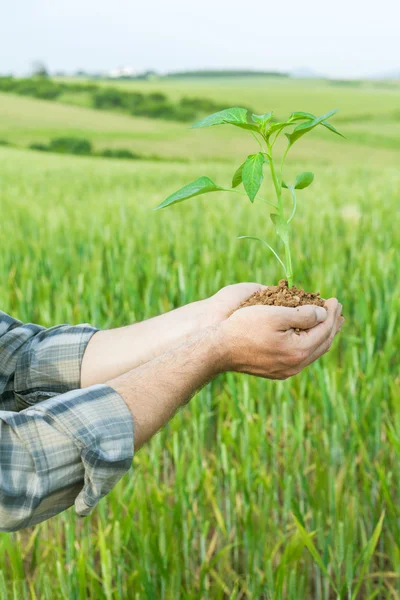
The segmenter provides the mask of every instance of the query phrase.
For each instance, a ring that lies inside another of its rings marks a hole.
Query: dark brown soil
[[[278,286],[269,286],[264,290],[255,293],[242,304],[240,308],[257,305],[295,307],[306,305],[315,305],[323,307],[325,302],[320,296],[320,292],[314,293],[307,292],[301,289],[297,289],[295,285],[289,289],[287,280],[280,280]]]

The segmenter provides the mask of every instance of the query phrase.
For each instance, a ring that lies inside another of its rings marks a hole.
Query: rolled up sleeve
[[[75,504],[77,515],[84,516],[89,515],[100,499],[109,492],[130,467],[133,458],[134,444],[133,419],[128,407],[116,391],[106,385],[96,385],[88,388],[67,392],[19,412],[0,411],[0,531],[14,531],[43,521]]]
[[[81,366],[84,353],[91,338],[99,329],[87,324],[77,325],[60,325],[47,329],[39,325],[29,323],[25,324],[0,311],[0,389],[1,399],[0,404],[7,410],[20,411],[37,403],[80,387]]]
[[[14,379],[14,390],[19,408],[35,404],[52,396],[62,394],[80,387],[81,366],[84,353],[90,338],[99,330],[89,325],[85,324],[76,326],[62,325],[39,331],[22,347],[17,360]]]

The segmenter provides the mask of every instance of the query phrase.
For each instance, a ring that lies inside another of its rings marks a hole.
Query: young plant
[[[221,191],[239,193],[247,196],[253,204],[256,198],[275,209],[269,216],[284,247],[285,257],[281,258],[276,250],[267,242],[253,236],[242,236],[238,239],[250,239],[260,241],[269,248],[283,268],[290,288],[293,284],[293,271],[290,242],[291,238],[291,222],[295,215],[297,206],[296,191],[306,189],[312,182],[315,175],[311,172],[301,172],[292,184],[287,184],[283,178],[283,167],[289,151],[300,138],[320,125],[332,132],[344,138],[327,120],[338,111],[333,110],[321,116],[317,116],[306,112],[293,112],[287,120],[278,122],[273,119],[273,112],[260,115],[252,114],[250,118],[245,108],[234,107],[213,114],[195,123],[191,128],[198,128],[229,124],[249,131],[259,144],[260,149],[257,153],[249,155],[234,173],[231,188],[221,187],[205,176],[200,177],[171,195],[154,210],[161,209],[205,193]],[[270,170],[276,200],[272,201],[257,196],[263,180],[265,167]],[[279,163],[274,155],[274,148],[278,138],[284,132],[287,139],[287,144]],[[287,190],[290,201],[290,211],[285,209],[283,190]],[[245,193],[235,189],[243,183]]]

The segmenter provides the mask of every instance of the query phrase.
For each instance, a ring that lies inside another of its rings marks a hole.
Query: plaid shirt
[[[80,374],[82,357],[90,338],[97,330],[87,325],[72,326],[62,325],[48,329],[32,324],[23,324],[0,311],[0,531],[14,531],[47,519],[73,505],[80,516],[88,515],[99,500],[108,493],[130,467],[133,455],[133,422],[130,411],[120,396],[108,385],[96,385],[80,390]]]

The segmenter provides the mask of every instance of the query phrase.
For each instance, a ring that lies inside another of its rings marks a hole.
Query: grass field
[[[231,374],[217,379],[195,397],[152,442],[135,456],[132,472],[102,501],[92,517],[79,521],[71,510],[40,526],[11,535],[0,534],[0,600],[166,599],[371,600],[400,598],[400,302],[398,212],[400,196],[399,148],[400,144],[399,88],[345,87],[297,82],[206,82],[145,83],[172,94],[195,95],[248,104],[263,112],[274,108],[279,116],[296,109],[321,113],[334,107],[342,110],[334,122],[348,137],[347,142],[323,132],[311,134],[292,155],[289,171],[314,170],[316,183],[301,196],[293,242],[296,282],[327,296],[337,296],[343,304],[347,323],[329,355],[290,381],[274,382]],[[239,161],[255,146],[245,133],[225,128],[188,132],[186,126],[93,111],[85,108],[0,94],[0,137],[20,146],[66,134],[88,137],[97,147],[122,146],[163,157],[166,161],[124,161],[51,155],[15,148],[0,147],[0,183],[2,259],[0,263],[1,309],[23,320],[50,325],[62,322],[90,322],[100,327],[118,326],[211,294],[222,286],[237,281],[275,282],[281,275],[275,262],[258,245],[235,241],[238,235],[270,236],[273,232],[263,206],[222,194],[153,214],[151,209],[169,193],[203,173],[226,185]]]

